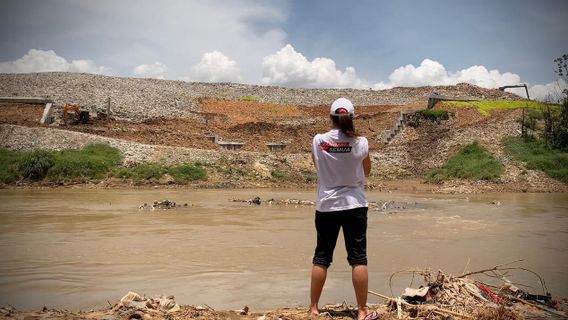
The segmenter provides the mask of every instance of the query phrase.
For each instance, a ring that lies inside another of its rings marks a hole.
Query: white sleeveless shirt
[[[316,167],[318,183],[317,191],[316,210],[322,212],[339,211],[368,206],[368,202],[364,192],[364,178],[363,159],[367,157],[368,153],[368,140],[364,137],[349,137],[344,134],[338,129],[333,129],[328,132],[323,134],[318,134],[313,138],[312,151]]]

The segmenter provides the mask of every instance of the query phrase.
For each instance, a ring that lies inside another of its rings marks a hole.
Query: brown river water
[[[257,195],[262,198],[314,200],[315,191],[249,190],[61,190],[0,190],[0,305],[10,304],[19,309],[40,308],[44,306],[77,310],[105,306],[108,300],[114,302],[130,290],[146,295],[173,294],[179,304],[207,304],[216,309],[236,309],[247,305],[255,310],[308,304],[309,276],[315,240],[312,207],[253,205],[228,201],[233,198],[248,199]],[[470,259],[468,270],[477,270],[519,259],[525,259],[519,265],[535,271],[543,276],[550,291],[556,295],[568,296],[568,196],[564,194],[494,194],[458,196],[369,192],[369,201],[395,201],[411,204],[405,209],[394,209],[390,215],[382,211],[369,211],[368,244],[370,280],[369,289],[390,295],[388,279],[393,272],[413,268],[443,269],[446,273],[461,274]],[[355,302],[343,242],[340,236],[321,303]],[[194,206],[172,210],[140,211],[137,206],[157,199],[169,199],[181,204],[187,202]],[[511,272],[510,279],[533,288],[521,288],[537,292],[541,287],[536,276],[526,272]],[[396,296],[410,283],[410,274],[394,277],[392,287]]]

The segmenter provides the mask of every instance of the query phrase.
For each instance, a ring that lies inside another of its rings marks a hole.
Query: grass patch
[[[423,120],[434,121],[438,123],[442,120],[448,120],[450,116],[450,114],[448,111],[440,109],[423,109],[415,112],[414,116],[414,120],[417,126]]]
[[[514,101],[508,100],[482,100],[478,101],[440,101],[438,105],[442,107],[475,107],[482,115],[487,116],[491,110],[500,109],[514,109],[526,107],[530,109],[540,110],[544,107],[549,106],[553,108],[559,108],[559,105],[555,104],[547,104],[542,102],[527,100]]]
[[[20,179],[19,169],[18,167],[24,153],[11,151],[6,149],[0,149],[0,182],[5,183],[11,183],[15,182]]]
[[[206,171],[202,168],[200,166],[188,164],[183,164],[176,166],[171,166],[171,167],[156,163],[146,163],[127,168],[121,168],[115,171],[114,176],[120,178],[127,179],[131,179],[137,182],[152,181],[158,180],[163,176],[167,174],[173,177],[176,183],[184,184],[190,181],[201,180],[206,180],[207,176]]]
[[[206,171],[201,167],[188,164],[184,164],[175,166],[168,169],[168,173],[175,178],[176,183],[185,183],[189,181],[201,180],[205,180],[207,177]]]
[[[286,173],[280,170],[276,169],[270,171],[271,177],[277,180],[283,180],[287,178],[287,177]]]
[[[131,167],[118,169],[113,176],[120,178],[131,179],[136,181],[149,180],[157,180],[165,174],[167,173],[167,168],[160,164],[152,163],[144,163]]]
[[[39,181],[44,180],[57,183],[69,181],[84,181],[92,179],[96,179],[105,178],[108,174],[121,160],[121,155],[118,149],[109,146],[105,144],[89,145],[81,149],[73,149],[58,151],[50,151],[38,150],[31,152],[21,152],[5,150],[0,150],[0,181],[4,183],[12,183],[20,180]]]
[[[544,172],[549,176],[568,184],[568,152],[555,150],[548,148],[547,147],[544,142],[533,137],[530,137],[525,139],[521,137],[506,137],[503,141],[506,152],[512,156],[517,160],[525,162],[527,164],[527,168],[540,170]]]
[[[86,146],[82,149],[70,149],[59,151],[47,151],[39,150],[31,152],[17,152],[4,149],[0,149],[0,183],[13,183],[20,180],[39,181],[46,181],[55,183],[72,182],[85,182],[95,179],[102,179],[112,176],[125,179],[131,179],[138,182],[159,180],[163,175],[168,174],[172,176],[175,182],[181,184],[196,180],[204,180],[208,177],[203,166],[211,165],[206,163],[194,164],[183,164],[175,166],[166,166],[156,163],[141,164],[130,168],[118,166],[122,158],[119,150],[106,144],[95,144]]]
[[[46,177],[48,171],[54,164],[53,155],[46,151],[42,150],[38,150],[30,153],[23,154],[21,158],[18,162],[18,171],[21,176],[25,179],[34,180],[40,180]]]
[[[253,96],[251,95],[243,95],[245,96],[240,96],[239,99],[241,101],[248,101],[250,102],[255,100]]]
[[[463,147],[455,154],[449,158],[447,164],[443,167],[434,169],[429,172],[427,176],[427,181],[435,183],[439,183],[450,178],[457,178],[473,180],[495,180],[504,172],[504,166],[476,141]]]
[[[47,174],[47,179],[54,182],[73,181],[84,181],[92,179],[100,179],[105,178],[108,174],[120,161],[122,157],[119,150],[106,144],[93,144],[77,150],[73,149],[64,150],[52,153],[54,165],[49,170]]]

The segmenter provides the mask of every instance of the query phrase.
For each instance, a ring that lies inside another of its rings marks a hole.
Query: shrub
[[[5,149],[0,149],[0,182],[5,183],[12,183],[19,180],[20,176],[18,172],[18,163],[22,157],[21,153],[19,153]]]
[[[48,172],[47,177],[53,181],[58,181],[77,180],[82,181],[90,179],[98,179],[103,178],[118,164],[121,159],[119,150],[108,145],[104,144],[96,144],[87,146],[79,150],[68,149],[53,153],[54,164]]]
[[[143,163],[130,168],[122,168],[115,172],[114,176],[121,178],[131,178],[138,181],[143,180],[156,180],[158,179],[168,172],[166,168],[160,164],[152,163]]]
[[[243,95],[245,96],[240,96],[239,99],[241,101],[250,101],[248,102],[254,101],[254,97],[250,95]]]
[[[184,183],[188,181],[205,180],[207,176],[206,172],[203,168],[196,166],[188,164],[183,164],[173,167],[171,167],[168,171],[169,174],[174,177],[175,181],[178,183]]]
[[[281,180],[286,178],[286,174],[282,171],[275,169],[276,170],[271,170],[271,177],[278,180]]]
[[[34,180],[34,181],[41,180],[45,178],[47,174],[49,169],[54,165],[53,157],[49,152],[42,150],[39,150],[29,153],[23,155],[22,159],[18,162],[18,171],[21,176],[25,179]]]
[[[414,125],[418,126],[422,120],[434,121],[438,123],[442,120],[448,120],[450,115],[449,111],[437,109],[421,109],[423,110],[416,111],[413,116],[414,120]]]
[[[504,172],[504,166],[497,160],[476,141],[465,146],[452,156],[448,160],[447,164],[443,167],[431,170],[426,177],[429,182],[439,183],[450,178],[458,178],[474,180],[495,180]]]
[[[520,137],[506,137],[503,141],[506,152],[511,155],[517,160],[526,162],[527,168],[541,170],[551,177],[559,180],[565,183],[568,183],[568,152],[551,149],[546,146],[545,142],[529,136],[528,138],[524,139]]]

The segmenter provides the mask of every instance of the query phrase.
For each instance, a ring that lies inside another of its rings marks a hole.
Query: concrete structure
[[[38,97],[20,97],[14,96],[16,97],[0,97],[0,103],[8,103],[31,104],[45,104],[44,112],[40,121],[41,124],[51,124],[53,121],[52,115],[54,104],[52,100],[44,98]]]
[[[46,103],[40,122],[42,124],[51,124],[53,121],[52,113],[54,104],[51,102],[47,102],[49,103]]]
[[[220,147],[226,150],[237,150],[241,148],[244,144],[245,143],[233,142],[218,142],[218,145],[222,146]]]
[[[219,139],[217,135],[215,134],[209,134],[205,136],[207,140],[208,140],[216,144],[217,144]]]
[[[33,104],[42,104],[53,103],[53,101],[49,99],[38,97],[0,97],[0,103],[12,103]]]
[[[401,111],[395,122],[393,126],[390,130],[385,131],[383,138],[383,142],[386,144],[390,143],[390,141],[396,137],[399,133],[403,131],[406,126],[406,123],[408,119],[408,116],[411,112],[406,111],[406,112]]]
[[[282,151],[287,145],[286,143],[268,143],[266,144],[270,151],[274,151],[274,152],[278,151]]]

